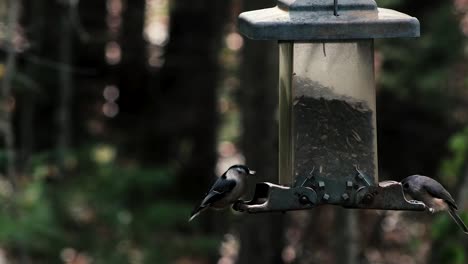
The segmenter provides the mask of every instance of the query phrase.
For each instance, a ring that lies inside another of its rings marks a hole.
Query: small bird
[[[216,181],[206,195],[199,206],[195,207],[189,219],[189,221],[193,220],[199,214],[207,208],[222,209],[237,201],[246,191],[247,184],[246,180],[248,175],[254,175],[256,172],[243,165],[233,165],[223,174]]]
[[[432,213],[443,211],[447,211],[460,228],[462,229],[465,234],[468,234],[468,229],[461,218],[456,212],[458,208],[454,200],[448,191],[438,182],[430,177],[419,175],[413,175],[406,178],[401,181],[405,194],[409,195],[413,199],[423,202],[428,207],[428,211]]]

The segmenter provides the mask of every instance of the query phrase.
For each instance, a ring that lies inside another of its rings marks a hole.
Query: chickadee
[[[406,178],[401,181],[405,194],[408,194],[413,199],[423,202],[428,207],[428,211],[432,213],[442,211],[447,211],[460,228],[462,229],[464,233],[468,234],[468,229],[461,218],[456,212],[458,208],[454,200],[448,191],[438,182],[430,177],[418,175],[413,175]]]
[[[247,184],[246,180],[248,175],[254,175],[256,172],[243,165],[233,165],[221,176],[218,178],[204,198],[199,206],[195,207],[189,219],[189,221],[193,220],[196,216],[207,208],[222,209],[237,201],[246,191]]]

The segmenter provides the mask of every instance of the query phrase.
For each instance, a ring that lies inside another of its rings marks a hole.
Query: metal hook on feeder
[[[301,186],[301,187],[305,185],[305,183],[313,178],[313,173],[315,169],[315,166],[314,166],[309,174],[308,178],[307,176],[306,178],[300,186]]]
[[[334,16],[339,16],[338,13],[338,0],[334,0]]]
[[[369,176],[364,173],[363,172],[359,170],[359,166],[357,165],[356,165],[354,166],[356,170],[358,173],[357,175],[358,179],[359,179],[365,182],[367,186],[371,186],[375,184],[369,180]]]

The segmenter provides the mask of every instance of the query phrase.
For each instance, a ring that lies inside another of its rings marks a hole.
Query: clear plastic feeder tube
[[[357,168],[377,183],[377,145],[373,39],[327,42],[279,42],[280,63],[279,84],[279,138],[279,183],[291,186],[313,175],[323,179],[338,179],[355,175]]]

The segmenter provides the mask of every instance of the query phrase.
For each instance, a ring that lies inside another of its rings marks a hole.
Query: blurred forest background
[[[277,47],[275,42],[247,40],[238,34],[236,20],[239,12],[274,6],[273,0],[101,0],[62,0],[42,1],[0,0],[0,205],[0,263],[132,263],[222,264],[239,263],[442,263],[459,264],[468,263],[468,240],[446,214],[431,216],[421,213],[346,210],[333,207],[318,208],[307,212],[242,216],[229,212],[207,212],[189,224],[186,219],[211,182],[231,164],[245,162],[260,174],[256,181],[275,181],[277,170]],[[418,173],[438,178],[453,193],[468,221],[468,6],[468,0],[430,1],[378,0],[379,6],[395,9],[417,17],[421,23],[421,38],[414,39],[377,40],[376,45],[380,180],[401,178]]]

